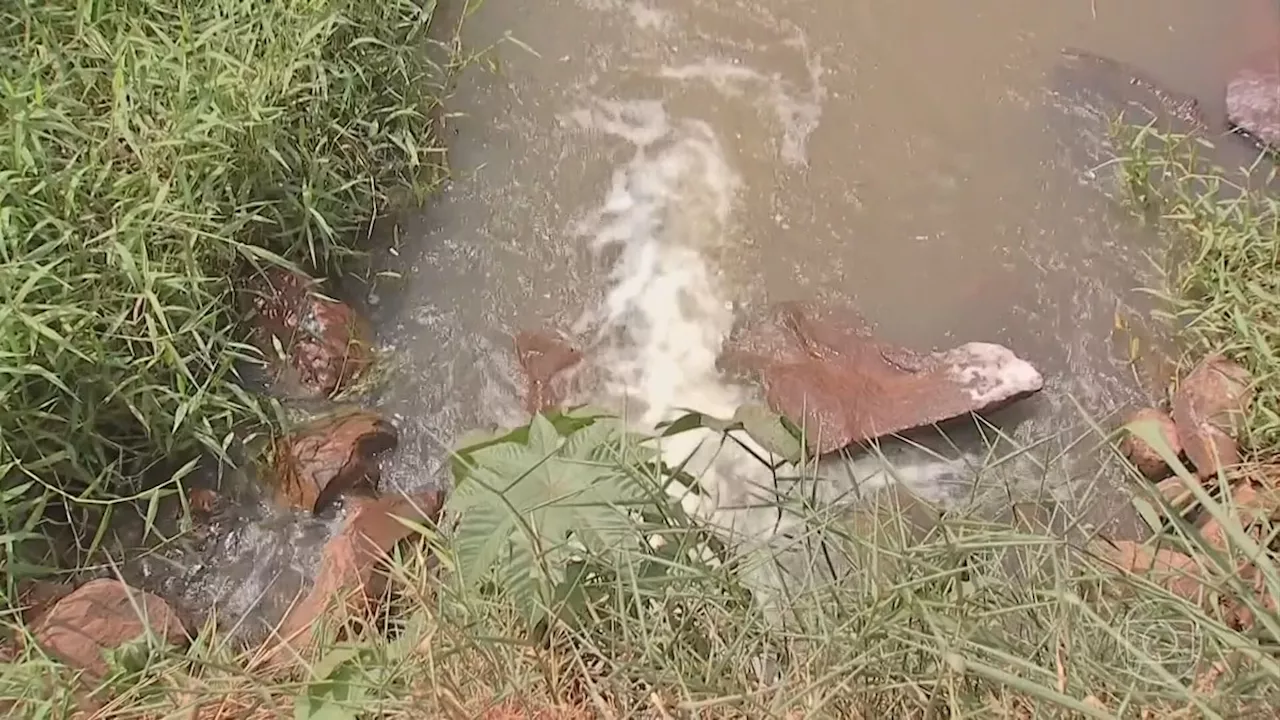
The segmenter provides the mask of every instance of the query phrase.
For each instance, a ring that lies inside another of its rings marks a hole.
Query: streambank
[[[446,448],[467,427],[521,424],[523,384],[510,338],[522,329],[558,326],[592,336],[605,319],[624,340],[607,364],[650,404],[730,407],[740,396],[708,371],[710,351],[736,316],[781,300],[822,298],[860,309],[892,344],[929,351],[980,339],[1011,348],[1044,374],[1046,391],[1007,419],[1006,430],[1021,443],[1070,432],[1079,412],[1100,418],[1147,399],[1159,379],[1134,380],[1132,358],[1115,346],[1115,309],[1143,306],[1129,290],[1144,283],[1142,254],[1160,239],[1116,213],[1095,185],[1079,182],[1092,167],[1065,150],[1102,135],[1096,121],[1114,100],[1078,101],[1050,86],[1060,44],[1093,45],[1117,54],[1134,46],[1170,73],[1181,47],[1174,32],[1149,32],[1152,16],[1189,32],[1208,32],[1198,9],[1180,4],[1147,5],[1094,27],[1083,10],[988,3],[977,13],[943,10],[933,20],[968,29],[939,38],[933,53],[904,54],[919,20],[905,10],[883,9],[862,17],[844,5],[824,4],[822,23],[802,9],[714,3],[663,9],[632,4],[554,2],[538,13],[519,13],[495,3],[479,10],[483,31],[497,35],[514,19],[537,56],[508,44],[506,73],[467,84],[454,161],[463,168],[430,214],[403,218],[377,268],[400,277],[365,289],[368,315],[393,358],[374,405],[397,427],[400,448],[380,474],[383,490],[411,494],[437,485],[448,468]],[[142,575],[202,608],[217,607],[233,624],[250,615],[261,628],[282,616],[297,587],[310,582],[324,547],[348,516],[311,516],[325,489],[314,479],[299,511],[282,511],[258,500],[234,507],[199,561],[159,557]],[[1110,522],[1115,505],[1086,494],[1098,525]],[[944,477],[916,455],[923,484]],[[331,480],[342,477],[351,453],[338,453]],[[1045,133],[1063,115],[1070,131]],[[1073,493],[1068,472],[1057,490]]]
[[[1152,4],[1097,22],[1080,8],[1034,8],[992,1],[974,16],[958,12],[937,18],[969,30],[940,38],[933,54],[901,55],[916,21],[909,13],[885,8],[861,19],[832,4],[818,25],[801,10],[713,3],[644,13],[627,4],[555,2],[538,14],[516,13],[498,3],[482,5],[470,19],[471,47],[486,47],[510,30],[520,42],[500,45],[501,74],[472,69],[461,82],[450,148],[455,175],[428,214],[399,216],[357,298],[391,359],[372,405],[398,428],[399,447],[380,472],[383,488],[411,494],[448,480],[447,447],[467,429],[521,424],[523,381],[510,338],[522,330],[556,328],[591,336],[592,321],[612,313],[606,297],[647,267],[618,267],[616,253],[628,244],[673,249],[661,272],[694,273],[709,292],[693,303],[702,318],[679,325],[685,336],[668,344],[638,345],[613,359],[619,368],[681,359],[674,348],[707,348],[723,324],[779,301],[816,299],[859,310],[888,342],[926,352],[978,339],[1008,347],[1042,373],[1046,390],[995,419],[1015,446],[1038,443],[1045,466],[1084,431],[1084,416],[1105,421],[1129,407],[1148,405],[1168,373],[1155,362],[1135,379],[1131,335],[1146,349],[1162,347],[1160,330],[1135,321],[1131,332],[1116,331],[1116,310],[1141,319],[1154,303],[1132,290],[1159,280],[1143,256],[1163,241],[1117,208],[1087,175],[1098,163],[1078,150],[1103,148],[1112,110],[1133,104],[1125,77],[1085,82],[1092,95],[1055,84],[1063,45],[1145,62],[1144,74],[1189,78],[1191,94],[1204,95],[1206,64],[1181,65],[1187,31],[1204,47],[1222,46],[1221,25],[1191,5]],[[171,559],[140,574],[163,579],[188,602],[269,625],[307,581],[338,518],[308,519],[277,511],[256,500],[235,506],[206,560],[180,562],[186,570],[173,580]],[[1059,495],[1079,491],[1098,525],[1133,525],[1133,517],[1113,517],[1115,484],[1096,469],[1051,478]],[[664,398],[699,381],[672,364],[670,379],[644,391]],[[947,431],[982,449],[984,428],[964,422]],[[940,113],[919,111],[922,98],[939,98]],[[635,326],[679,323],[677,316],[656,316]],[[977,67],[986,84],[960,80]],[[903,42],[885,46],[882,32],[898,33]],[[950,437],[936,437],[931,447],[947,451]],[[976,17],[1001,17],[1000,31]],[[1118,39],[1123,27],[1144,44]]]

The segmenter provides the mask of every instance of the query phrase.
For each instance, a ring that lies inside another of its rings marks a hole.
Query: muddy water
[[[1239,39],[1258,22],[1205,0],[896,2],[825,0],[783,3],[759,0],[486,0],[468,21],[466,39],[473,48],[497,42],[498,74],[475,68],[463,77],[448,128],[455,180],[420,216],[400,218],[377,262],[385,275],[361,293],[399,367],[378,402],[403,428],[402,448],[386,469],[385,485],[410,489],[440,480],[444,448],[456,434],[475,425],[518,422],[519,381],[512,364],[510,333],[523,328],[560,328],[596,344],[612,365],[602,394],[634,401],[657,417],[677,405],[732,406],[744,390],[722,385],[707,363],[731,322],[774,300],[826,298],[858,308],[890,339],[924,350],[976,340],[1004,343],[1037,365],[1046,376],[1046,391],[1005,419],[1023,440],[1077,426],[1081,410],[1095,418],[1145,399],[1155,381],[1143,380],[1128,361],[1129,338],[1114,331],[1116,313],[1144,307],[1131,288],[1159,281],[1145,255],[1161,247],[1107,197],[1103,123],[1124,83],[1083,93],[1058,79],[1059,49],[1069,45],[1132,63],[1171,88],[1200,96],[1209,117],[1220,115],[1223,81],[1246,47]],[[147,568],[191,609],[217,605],[223,617],[277,618],[335,521],[294,519],[248,506],[233,527],[198,556]]]
[[[700,142],[726,175],[687,180],[689,196],[675,200],[687,218],[700,201],[697,189],[734,195],[726,228],[694,239],[726,288],[724,296],[745,311],[767,300],[826,297],[860,308],[888,338],[922,349],[978,339],[1004,343],[1038,364],[1049,380],[1026,432],[1055,430],[1077,413],[1076,402],[1095,417],[1142,398],[1144,389],[1128,362],[1129,339],[1114,332],[1116,314],[1139,300],[1129,289],[1157,281],[1144,254],[1159,248],[1100,192],[1092,163],[1103,154],[1079,149],[1100,142],[1104,108],[1075,108],[1076,96],[1055,95],[1054,76],[1062,46],[1074,46],[1132,63],[1172,88],[1200,96],[1210,117],[1220,112],[1222,80],[1238,58],[1241,19],[1204,0],[1035,3],[1000,0],[959,4],[935,3],[557,0],[532,6],[492,0],[480,6],[469,26],[472,43],[489,44],[509,35],[519,41],[500,44],[501,75],[474,73],[462,81],[450,152],[460,178],[425,216],[403,222],[401,252],[386,264],[405,276],[378,314],[389,338],[417,372],[386,399],[387,406],[424,431],[407,449],[398,472],[406,483],[438,467],[438,440],[512,406],[507,332],[522,327],[571,326],[609,286],[607,261],[593,254],[580,222],[606,200],[616,172],[634,162],[638,148],[652,160],[663,143]]]

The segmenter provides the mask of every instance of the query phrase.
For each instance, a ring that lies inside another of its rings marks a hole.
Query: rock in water
[[[521,332],[515,336],[515,346],[519,363],[526,376],[525,410],[531,414],[542,412],[559,406],[569,393],[569,371],[582,361],[582,353],[554,336],[543,333]]]
[[[1120,444],[1120,450],[1146,478],[1154,482],[1158,482],[1172,475],[1172,470],[1156,450],[1142,439],[1132,433],[1126,433]],[[1182,447],[1175,424],[1168,414],[1156,408],[1147,408],[1135,412],[1126,418],[1125,424],[1145,422],[1154,422],[1159,433],[1174,456],[1182,455]]]
[[[362,410],[347,410],[311,422],[275,442],[272,459],[277,501],[284,506],[317,512],[344,493],[359,486],[376,487],[380,476],[377,455],[395,448],[399,437],[394,426],[375,413]]]
[[[161,599],[112,579],[101,579],[88,582],[57,602],[34,622],[33,637],[40,647],[69,666],[82,670],[90,680],[98,681],[105,677],[109,669],[102,655],[103,651],[120,647],[135,640],[150,630],[160,639],[172,645],[183,647],[190,641],[187,631],[174,611]]]
[[[811,450],[822,455],[858,442],[929,425],[973,412],[989,411],[1039,391],[1044,386],[1040,373],[1001,345],[972,342],[944,352],[923,354],[876,340],[863,320],[855,312],[831,313],[806,303],[782,303],[767,321],[735,334],[721,359],[724,368],[754,374],[761,380],[771,407],[805,429]]]
[[[271,362],[278,390],[287,395],[306,397],[329,396],[350,385],[364,373],[372,362],[371,332],[367,325],[347,304],[322,296],[317,290],[318,282],[304,275],[273,267],[254,277],[248,285],[253,326],[252,339]]]
[[[340,532],[324,547],[317,577],[308,595],[290,610],[281,625],[280,636],[296,648],[310,643],[310,630],[322,613],[334,602],[340,607],[344,602],[353,613],[364,614],[372,610],[372,603],[384,592],[386,579],[378,570],[379,563],[401,542],[410,537],[414,531],[400,519],[417,524],[438,522],[444,498],[442,491],[434,490],[410,496],[396,495],[363,502],[347,518]]]
[[[1058,68],[1055,83],[1059,90],[1076,96],[1080,99],[1095,98],[1102,104],[1125,112],[1142,108],[1143,115],[1128,118],[1132,122],[1143,124],[1156,119],[1159,129],[1182,133],[1208,130],[1209,126],[1197,99],[1193,96],[1170,89],[1130,64],[1075,48],[1064,48],[1061,53],[1063,62]]]
[[[1253,138],[1274,148],[1280,147],[1280,57],[1273,52],[1257,57],[1228,83],[1226,94],[1226,106],[1228,119],[1233,126],[1243,131]]]
[[[1178,437],[1190,461],[1202,477],[1216,475],[1220,468],[1240,463],[1240,453],[1237,438],[1241,431],[1252,397],[1251,378],[1245,369],[1218,353],[1204,357],[1179,384],[1172,402],[1172,418],[1177,428]]]
[[[1122,179],[1117,174],[1098,172],[1111,167],[1117,157],[1130,155],[1133,149],[1125,145],[1140,140],[1151,155],[1159,156],[1170,151],[1168,136],[1189,136],[1211,142],[1195,144],[1196,164],[1193,174],[1219,175],[1218,167],[1232,173],[1241,168],[1256,168],[1249,173],[1254,178],[1267,178],[1271,163],[1257,167],[1257,140],[1242,133],[1231,134],[1224,117],[1210,117],[1194,96],[1175,90],[1130,64],[1080,50],[1066,49],[1049,77],[1050,104],[1058,110],[1050,119],[1052,133],[1081,181],[1090,184],[1100,181],[1107,185]],[[1212,183],[1198,177],[1179,178],[1190,183],[1189,192],[1212,192],[1225,199],[1232,199],[1236,190],[1230,183]],[[1118,117],[1131,126],[1149,126],[1153,132],[1140,136],[1126,132],[1117,137],[1113,128]],[[1260,75],[1255,71],[1241,74],[1240,80]],[[1234,89],[1243,90],[1250,86],[1247,81]],[[1275,182],[1269,182],[1267,188],[1274,190]],[[1112,185],[1112,192],[1122,190]],[[1228,90],[1228,106],[1232,101]]]

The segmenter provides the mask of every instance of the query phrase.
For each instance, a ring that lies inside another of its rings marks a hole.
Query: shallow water
[[[501,46],[502,76],[474,72],[462,81],[451,152],[460,177],[424,216],[403,222],[401,253],[386,265],[406,275],[400,289],[379,288],[378,296],[400,295],[376,314],[389,339],[417,370],[415,392],[397,391],[387,404],[445,434],[485,416],[471,398],[504,375],[491,358],[516,327],[570,326],[605,290],[608,266],[594,257],[576,224],[605,200],[615,168],[630,161],[637,141],[704,134],[732,180],[692,181],[690,203],[707,202],[696,192],[718,182],[732,185],[733,209],[724,232],[698,239],[732,301],[743,303],[824,296],[854,304],[892,339],[923,349],[976,339],[1002,342],[1041,365],[1055,386],[1044,402],[1074,394],[1093,412],[1133,399],[1131,373],[1109,343],[1117,305],[1133,300],[1127,289],[1152,279],[1141,253],[1156,246],[1080,177],[1089,169],[1076,166],[1047,86],[1061,47],[1071,45],[1132,62],[1177,89],[1199,93],[1212,114],[1230,58],[1222,51],[1233,19],[1207,2],[1101,3],[1095,20],[1089,3],[1028,4],[1014,1],[947,4],[812,2],[787,4],[740,2],[673,3],[586,0],[540,3],[536,11],[493,0],[480,7],[469,29],[481,44],[508,31],[538,55],[511,43]]]
[[[1046,391],[1005,417],[1020,439],[1034,439],[1145,400],[1158,378],[1139,378],[1127,357],[1129,337],[1115,333],[1116,313],[1145,309],[1131,289],[1159,281],[1145,254],[1161,246],[1107,196],[1104,122],[1125,89],[1074,87],[1057,76],[1061,47],[1073,46],[1132,64],[1172,89],[1199,96],[1210,119],[1221,115],[1224,79],[1253,43],[1259,17],[1203,0],[913,2],[689,0],[486,0],[468,22],[466,38],[474,48],[498,41],[499,74],[475,68],[462,77],[448,128],[455,180],[420,216],[401,218],[377,263],[394,274],[362,292],[384,343],[395,351],[399,368],[378,402],[403,428],[402,447],[384,471],[387,487],[415,488],[439,480],[445,447],[457,433],[479,424],[520,422],[510,334],[518,329],[561,328],[597,344],[610,372],[601,391],[660,416],[674,404],[724,410],[742,399],[746,390],[723,384],[713,372],[715,349],[735,318],[772,300],[826,298],[858,308],[889,339],[923,350],[978,340],[1006,344],[1044,372]],[[274,616],[333,521],[296,521],[267,513],[243,524],[170,583],[192,608],[216,602],[225,615]],[[265,592],[275,607],[252,610]]]
[[[594,254],[580,223],[605,202],[619,167],[658,160],[635,157],[636,147],[695,144],[716,168],[680,180],[670,199],[638,182],[632,195],[691,226],[657,230],[705,257],[726,301],[746,307],[783,299],[826,297],[861,309],[887,338],[924,350],[978,339],[1003,343],[1041,367],[1048,381],[1023,433],[1044,434],[1078,418],[1077,402],[1092,417],[1143,399],[1146,391],[1128,362],[1128,339],[1114,332],[1116,314],[1140,302],[1130,289],[1159,281],[1145,254],[1160,245],[1105,197],[1095,169],[1110,107],[1080,106],[1098,99],[1057,82],[1060,48],[1074,46],[1131,63],[1175,90],[1197,94],[1211,117],[1220,113],[1222,80],[1239,57],[1240,18],[1206,1],[1037,4],[1000,0],[961,4],[841,2],[635,2],[620,0],[557,0],[531,9],[495,1],[481,5],[470,25],[471,41],[486,45],[509,33],[521,42],[500,45],[501,75],[473,73],[461,82],[451,153],[460,177],[428,212],[403,223],[403,248],[386,266],[405,275],[375,316],[416,373],[385,399],[387,407],[424,431],[403,452],[397,475],[409,483],[437,469],[440,441],[467,425],[503,418],[515,389],[507,352],[509,332],[524,327],[571,326],[598,303],[609,284],[607,261]],[[731,212],[712,229],[696,227],[726,192],[733,194]],[[622,232],[644,235],[637,224],[671,219],[630,218]]]

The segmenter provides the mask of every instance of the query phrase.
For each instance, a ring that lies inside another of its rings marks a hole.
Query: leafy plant
[[[646,552],[648,545],[640,511],[655,509],[661,495],[641,474],[626,470],[654,461],[653,451],[639,446],[617,418],[577,413],[535,416],[526,428],[459,450],[454,490],[446,509],[459,519],[452,541],[462,583],[474,588],[490,580],[512,598],[527,621],[536,625],[564,605],[568,598],[586,599],[577,589],[591,579],[591,568],[598,563],[614,567],[627,566],[626,555]],[[617,462],[624,455],[630,462]]]
[[[620,419],[590,407],[535,417],[528,425],[513,430],[471,435],[454,454],[453,466],[456,488],[446,508],[459,519],[452,541],[463,586],[501,591],[520,607],[525,620],[536,625],[551,616],[563,621],[578,621],[594,604],[618,601],[617,583],[626,583],[629,593],[657,597],[680,573],[676,569],[723,556],[721,544],[689,522],[664,489],[672,479],[697,492],[696,484],[677,467],[664,466],[655,447],[664,438],[699,428],[715,430],[723,441],[743,442],[736,436],[743,431],[768,452],[794,463],[804,455],[798,433],[782,418],[763,407],[750,405],[741,407],[730,420],[691,411],[662,427],[657,438],[628,432]],[[744,444],[767,467],[771,461]]]
[[[668,423],[661,424],[662,436],[666,437],[698,428],[707,428],[719,432],[727,438],[733,438],[737,432],[744,432],[762,448],[780,458],[783,463],[798,463],[804,459],[803,432],[786,418],[761,405],[745,404],[736,409],[734,415],[728,419],[718,418],[701,412],[691,411]],[[757,456],[765,466],[771,464],[767,459]]]
[[[295,720],[355,720],[371,694],[372,689],[366,677],[368,667],[379,668],[383,666],[375,662],[377,655],[374,649],[364,645],[348,643],[329,648],[312,669],[313,678],[295,701]]]

